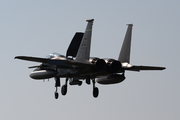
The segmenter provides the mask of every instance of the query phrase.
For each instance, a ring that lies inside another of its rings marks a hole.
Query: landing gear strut
[[[55,99],[58,99],[59,95],[59,93],[57,91],[58,91],[58,87],[60,87],[60,78],[55,78],[55,83],[56,91],[54,93],[55,97]]]
[[[99,94],[99,90],[95,85],[95,79],[92,80],[93,84],[93,97],[97,98]]]

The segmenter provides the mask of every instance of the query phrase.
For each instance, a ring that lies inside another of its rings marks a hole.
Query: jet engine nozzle
[[[109,60],[105,60],[105,61],[107,65],[107,70],[110,72],[115,73],[119,71],[122,67],[121,63],[119,61],[112,59],[107,59]]]
[[[93,70],[100,71],[98,70],[103,70],[106,66],[106,64],[104,60],[103,59],[95,58],[90,58],[90,60],[89,60],[93,65]]]
[[[112,74],[114,75],[111,75],[97,79],[96,82],[98,82],[100,84],[106,85],[110,84],[114,84],[119,83],[123,81],[124,81],[125,77],[123,73],[122,75],[116,74]]]
[[[50,69],[46,69],[48,70],[34,70],[29,76],[34,79],[48,79],[56,76],[58,73],[56,70]]]

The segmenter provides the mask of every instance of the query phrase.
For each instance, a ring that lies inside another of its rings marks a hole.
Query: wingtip
[[[89,19],[85,21],[89,22],[93,22],[95,20],[93,19]]]
[[[133,24],[125,24],[128,26],[133,26]]]
[[[15,56],[14,59],[18,59],[22,57],[23,56]]]
[[[162,70],[165,70],[166,68],[167,67],[162,67]]]
[[[15,56],[14,59],[17,59],[18,57],[19,56]]]

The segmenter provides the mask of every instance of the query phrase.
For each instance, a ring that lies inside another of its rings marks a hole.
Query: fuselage
[[[104,76],[106,76],[112,74],[112,73],[109,69],[108,65],[109,65],[108,61],[107,61],[108,59],[103,60],[105,59],[94,58],[90,58],[88,62],[89,62],[90,66],[88,66],[84,68],[73,65],[68,66],[61,68],[61,66],[48,64],[47,63],[43,63],[39,66],[32,72],[31,71],[30,77],[34,79],[47,79],[55,77],[62,77],[60,78],[66,77],[73,78],[75,77],[80,79],[93,78],[98,78]],[[68,58],[60,54],[56,53],[53,53],[46,56],[46,59],[50,59],[55,61],[56,63],[56,60],[68,61],[71,62],[76,61],[76,60]],[[115,73],[121,72],[123,71],[118,71]],[[58,62],[57,64],[59,64]],[[111,61],[112,63],[112,60]]]

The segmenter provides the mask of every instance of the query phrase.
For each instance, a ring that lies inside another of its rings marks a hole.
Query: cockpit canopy
[[[49,59],[57,57],[66,58],[65,56],[58,53],[52,53],[48,55],[47,54],[46,58]]]

